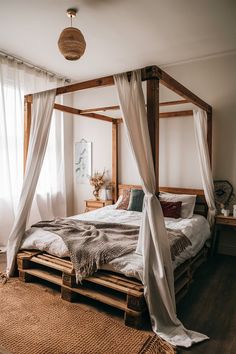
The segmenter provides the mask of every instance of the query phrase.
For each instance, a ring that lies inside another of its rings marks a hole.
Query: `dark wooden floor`
[[[189,349],[185,349],[178,351],[182,354],[236,354],[236,257],[224,256],[216,256],[198,270],[193,283],[187,296],[182,300],[178,306],[178,317],[184,324],[186,328],[201,332],[209,336],[210,340],[204,342],[193,346]],[[4,255],[0,254],[0,271],[5,268],[5,259]]]
[[[207,265],[202,266],[198,271],[195,277],[195,281],[191,286],[190,291],[187,295],[181,302],[178,307],[178,315],[180,320],[184,323],[185,327],[194,330],[201,332],[209,336],[210,340],[204,342],[194,346],[187,350],[181,350],[180,353],[186,353],[201,354],[205,353],[212,354],[236,354],[236,257],[218,255],[209,261]]]

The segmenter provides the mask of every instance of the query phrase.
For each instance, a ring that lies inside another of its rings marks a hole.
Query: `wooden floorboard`
[[[209,336],[210,340],[194,346],[190,349],[180,351],[180,353],[187,353],[200,354],[204,353],[215,354],[232,354],[236,353],[236,308],[235,304],[236,296],[236,257],[224,256],[217,256],[209,261],[208,267],[203,266],[197,273],[194,281],[186,298],[181,301],[178,307],[178,316],[187,328],[201,332]]]
[[[195,354],[235,354],[236,352],[236,286],[236,257],[224,256],[216,256],[205,265],[200,268],[195,275],[195,279],[188,294],[178,305],[178,316],[187,328],[201,332],[209,336],[210,340],[204,342],[187,349],[180,350],[179,353],[184,354],[192,353]],[[0,253],[0,270],[5,269],[5,256]],[[92,306],[93,310],[96,311],[96,307]],[[111,316],[115,316],[112,312]]]

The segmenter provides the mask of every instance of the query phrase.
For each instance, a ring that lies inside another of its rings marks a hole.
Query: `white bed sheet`
[[[193,217],[189,219],[181,219],[165,218],[165,224],[167,228],[180,230],[188,237],[192,244],[185,249],[175,260],[173,263],[173,267],[175,268],[189,258],[195,256],[210,236],[210,230],[208,221],[202,215],[193,215]],[[61,237],[53,233],[37,228],[32,228],[27,230],[23,239],[21,249],[37,249],[59,257],[68,257],[69,253],[67,247],[61,238]],[[111,205],[100,209],[71,217],[72,219],[91,221],[97,220],[105,222],[110,222],[137,225],[140,226],[142,213],[115,209],[115,205]],[[130,277],[134,277],[142,281],[143,267],[143,263],[142,256],[133,252],[113,260],[101,268],[104,269],[118,272]]]

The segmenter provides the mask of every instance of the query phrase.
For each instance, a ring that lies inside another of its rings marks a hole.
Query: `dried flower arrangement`
[[[89,178],[90,183],[94,188],[93,194],[97,201],[98,199],[99,201],[99,192],[101,188],[105,183],[104,177],[105,173],[105,169],[103,172],[103,173],[96,172]]]

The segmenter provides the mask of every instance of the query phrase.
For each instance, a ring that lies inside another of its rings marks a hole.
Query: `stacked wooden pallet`
[[[19,278],[23,281],[28,282],[38,278],[48,281],[61,287],[61,295],[64,300],[73,301],[80,296],[83,296],[103,303],[121,310],[124,312],[124,316],[125,324],[137,328],[141,328],[147,315],[147,309],[144,296],[144,287],[138,280],[126,277],[120,274],[106,271],[100,271],[90,277],[83,280],[82,284],[76,284],[75,274],[72,263],[68,260],[56,257],[43,252],[29,251],[21,251],[17,256],[17,261],[19,273]],[[198,265],[205,260],[205,253],[203,250],[194,258],[186,262],[175,270],[175,286],[176,300],[179,301],[187,292],[192,279],[193,270],[195,270],[194,265]]]

